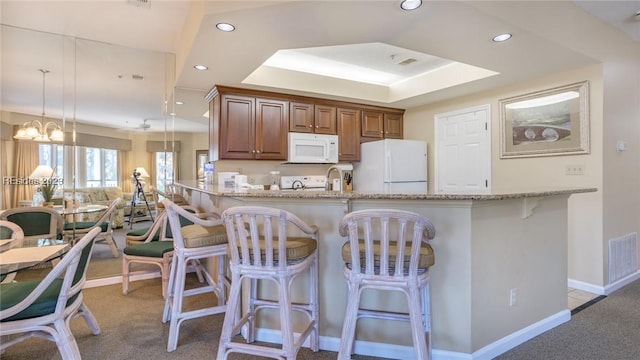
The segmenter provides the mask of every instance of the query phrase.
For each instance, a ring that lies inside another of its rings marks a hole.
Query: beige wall
[[[405,138],[424,140],[429,143],[429,183],[434,184],[435,169],[433,167],[435,156],[434,131],[434,117],[438,114],[485,104],[491,105],[492,167],[491,171],[493,191],[520,189],[525,190],[547,185],[559,187],[598,187],[598,192],[571,196],[569,202],[569,278],[599,286],[604,285],[603,223],[603,137],[603,85],[601,65],[595,65],[504,88],[498,89],[432,105],[408,109],[404,118],[404,132]],[[590,153],[584,155],[499,159],[500,141],[499,100],[505,98],[582,81],[589,80],[590,86]],[[566,165],[583,164],[585,171],[585,175],[566,175]]]

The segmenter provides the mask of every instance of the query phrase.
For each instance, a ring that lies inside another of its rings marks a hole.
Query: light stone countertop
[[[215,196],[224,197],[300,199],[375,200],[502,200],[522,198],[531,198],[582,193],[596,192],[598,188],[554,188],[550,187],[528,190],[501,191],[488,194],[475,194],[471,193],[449,194],[420,193],[414,194],[361,192],[355,191],[351,192],[284,190],[273,191],[269,190],[224,190],[215,185],[199,183],[195,181],[183,181],[175,183],[186,189],[198,191]]]

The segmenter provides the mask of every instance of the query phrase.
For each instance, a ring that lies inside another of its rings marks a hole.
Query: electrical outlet
[[[512,288],[510,291],[509,298],[509,306],[515,306],[517,302],[517,290],[516,288]]]
[[[578,165],[566,165],[566,175],[584,175],[584,165],[580,164]]]

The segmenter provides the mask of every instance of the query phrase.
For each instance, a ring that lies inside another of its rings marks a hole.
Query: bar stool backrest
[[[424,266],[419,266],[422,247],[435,236],[435,227],[427,218],[419,214],[403,210],[387,209],[372,209],[355,211],[345,215],[339,226],[339,232],[341,236],[348,236],[351,257],[350,264],[352,273],[376,276],[391,276],[396,277],[417,276],[419,268],[424,268]]]

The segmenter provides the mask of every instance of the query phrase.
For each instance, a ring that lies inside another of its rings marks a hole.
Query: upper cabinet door
[[[332,106],[320,105],[316,105],[314,113],[314,132],[320,134],[330,134],[334,135],[337,134],[337,128],[336,107]]]
[[[384,131],[383,112],[363,110],[362,115],[362,136],[367,137],[381,139],[384,137]]]
[[[293,132],[312,133],[314,132],[314,105],[309,103],[295,102],[291,101],[289,105],[289,131]]]
[[[286,160],[287,156],[287,146],[289,123],[289,102],[269,99],[266,99],[256,98],[255,136],[255,160]]]
[[[255,150],[255,128],[254,124],[255,116],[255,98],[249,97],[223,94],[221,98],[220,131],[223,136],[220,136],[220,159],[253,159]]]
[[[394,114],[384,113],[384,133],[385,131],[384,137],[388,138],[403,139],[403,116],[399,114]]]
[[[339,161],[360,161],[360,136],[361,114],[361,110],[353,109],[337,108],[337,114],[338,134],[339,138],[338,142],[339,152]]]

